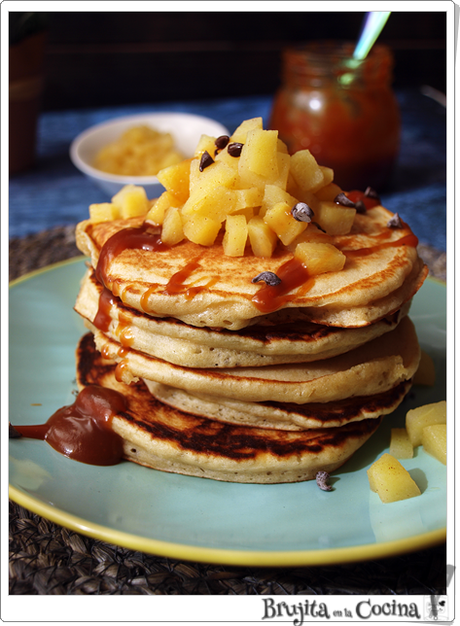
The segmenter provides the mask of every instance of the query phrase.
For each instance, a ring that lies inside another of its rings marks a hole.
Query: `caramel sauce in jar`
[[[89,385],[80,392],[73,404],[57,410],[44,424],[36,425],[14,426],[22,436],[46,441],[57,451],[67,457],[83,463],[102,466],[114,465],[120,462],[123,456],[123,439],[111,429],[111,425],[114,416],[126,410],[127,406],[124,396],[117,391],[95,385]]]
[[[283,81],[274,98],[269,127],[278,130],[280,139],[286,143],[290,154],[308,148],[319,164],[332,168],[334,172],[334,181],[343,189],[365,189],[368,185],[382,190],[389,181],[399,151],[400,139],[400,117],[399,106],[391,86],[392,81],[393,57],[389,48],[380,44],[375,45],[366,59],[359,61],[352,59],[355,44],[350,42],[320,41],[285,49],[283,53]]]

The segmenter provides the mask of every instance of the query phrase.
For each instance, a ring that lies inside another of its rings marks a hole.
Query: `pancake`
[[[77,381],[80,389],[94,384],[116,390],[124,395],[128,404],[127,410],[113,417],[112,428],[123,440],[124,457],[128,460],[157,470],[239,483],[277,483],[296,482],[314,479],[318,471],[333,472],[344,464],[369,438],[380,425],[380,418],[352,422],[338,428],[327,428],[293,432],[231,425],[182,412],[160,402],[151,395],[142,381],[128,385],[118,381],[115,374],[116,366],[106,362],[95,348],[92,335],[88,333],[81,340],[77,349]]]
[[[261,317],[275,315],[285,309],[290,309],[291,317],[304,319],[314,323],[345,327],[360,327],[368,325],[394,313],[410,300],[420,287],[427,274],[427,268],[417,254],[416,240],[409,227],[391,228],[387,225],[393,214],[379,205],[361,214],[357,213],[350,234],[332,237],[333,244],[347,256],[343,270],[316,275],[281,298],[264,296],[265,287],[251,281],[263,271],[279,273],[280,267],[292,259],[292,253],[286,248],[278,248],[271,258],[261,258],[248,253],[243,258],[223,255],[221,240],[210,246],[201,246],[185,240],[171,247],[161,245],[157,229],[143,225],[143,217],[114,220],[98,223],[87,220],[78,224],[76,232],[77,247],[90,258],[95,270],[101,255],[98,274],[108,289],[130,307],[156,317],[173,317],[193,326],[237,330],[258,322]]]
[[[420,350],[414,326],[406,315],[394,330],[344,354],[327,359],[302,364],[288,364],[250,368],[197,369],[175,365],[121,345],[93,327],[96,347],[107,357],[117,361],[117,374],[122,381],[128,384],[138,379],[147,379],[194,393],[203,393],[248,402],[291,402],[299,404],[310,402],[330,402],[356,396],[368,396],[387,391],[402,382],[411,379],[418,367],[420,356]]]
[[[276,324],[265,322],[237,331],[193,327],[173,318],[155,318],[126,306],[120,299],[114,296],[97,281],[94,270],[89,270],[84,278],[75,305],[75,310],[110,338],[124,346],[178,365],[201,368],[252,367],[284,363],[305,362],[328,358],[344,353],[393,330],[408,311],[410,302],[400,311],[371,325],[360,328],[345,329],[314,324],[307,321],[299,321]]]
[[[376,418],[392,413],[400,404],[411,387],[411,381],[406,381],[385,392],[371,396],[355,397],[336,402],[300,404],[275,402],[246,402],[203,394],[192,394],[180,389],[145,380],[144,381],[150,393],[158,400],[180,410],[228,423],[286,430],[298,430],[339,427],[350,422]]]

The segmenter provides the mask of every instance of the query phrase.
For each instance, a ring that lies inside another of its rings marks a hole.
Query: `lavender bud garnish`
[[[281,279],[274,273],[270,271],[264,271],[251,280],[252,283],[257,283],[263,281],[269,286],[275,286],[281,283]]]
[[[201,157],[199,167],[200,172],[201,172],[207,167],[213,163],[214,163],[214,159],[211,156],[207,151],[204,151]]]
[[[316,475],[316,482],[319,488],[324,491],[331,491],[332,487],[328,484],[329,474],[327,471],[319,471]]]
[[[304,202],[298,202],[291,210],[291,214],[296,221],[303,222],[311,222],[312,218],[314,214],[313,210]]]

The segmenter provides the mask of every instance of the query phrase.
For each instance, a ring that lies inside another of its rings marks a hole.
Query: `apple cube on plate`
[[[425,450],[446,466],[447,449],[446,424],[433,424],[422,429],[422,445]]]
[[[329,243],[302,242],[297,245],[294,252],[294,256],[300,260],[307,268],[310,275],[318,275],[326,272],[339,271],[343,268],[346,258],[344,254],[333,245]]]
[[[403,459],[412,458],[414,453],[413,447],[411,443],[407,432],[405,428],[391,428],[391,436],[389,449],[389,453],[393,456],[398,459]]]
[[[396,458],[385,452],[367,471],[368,478],[371,490],[379,495],[382,502],[386,503],[398,501],[421,495],[420,489],[407,471]]]
[[[446,401],[440,401],[440,402],[428,404],[409,410],[406,415],[406,428],[413,447],[416,447],[422,444],[422,432],[425,427],[435,424],[446,424]]]

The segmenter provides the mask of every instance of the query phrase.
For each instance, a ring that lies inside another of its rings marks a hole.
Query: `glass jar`
[[[400,117],[398,104],[391,86],[392,80],[393,56],[389,48],[383,45],[375,45],[366,59],[359,61],[352,59],[354,44],[350,42],[313,42],[300,47],[288,48],[283,53],[283,84],[275,95],[269,124],[271,129],[278,129],[280,138],[286,143],[290,154],[303,149],[309,149],[320,165],[327,166],[334,170],[334,181],[344,190],[358,189],[363,190],[370,186],[379,191],[388,184],[399,150],[400,134]]]

